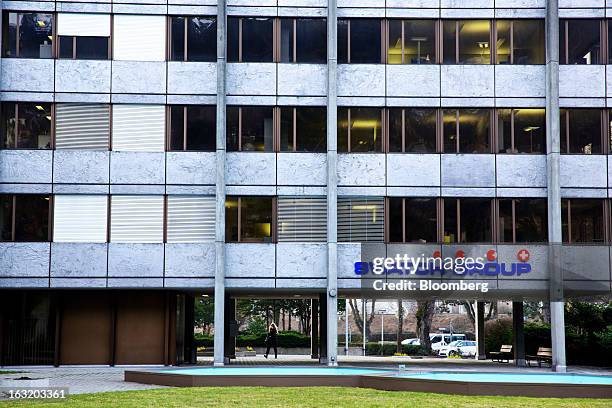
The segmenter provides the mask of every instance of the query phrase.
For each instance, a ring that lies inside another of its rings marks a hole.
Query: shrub
[[[487,352],[495,351],[499,351],[502,345],[507,344],[512,344],[513,339],[512,330],[512,323],[511,319],[498,319],[496,320],[485,322],[485,348]]]
[[[212,348],[214,345],[214,340],[213,336],[201,334],[202,333],[195,333],[194,336],[194,345],[199,348],[200,347]]]
[[[277,341],[278,347],[292,348],[303,347],[310,347],[310,336],[294,331],[280,331],[277,336]],[[255,335],[246,333],[244,334],[239,334],[236,341],[237,346],[247,347],[245,346],[258,347],[262,347],[266,346],[265,341],[266,333],[257,334]]]

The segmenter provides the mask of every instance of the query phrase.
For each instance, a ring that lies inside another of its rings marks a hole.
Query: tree
[[[350,299],[349,304],[353,317],[358,328],[360,333],[363,333],[364,326],[364,322],[361,310],[362,305],[358,305],[357,299]],[[372,298],[371,303],[371,309],[369,313],[368,317],[365,322],[366,338],[370,332],[370,328],[371,324],[374,319],[375,315],[374,313],[376,300]],[[366,308],[367,306],[367,301],[363,300],[366,302]]]
[[[401,345],[403,329],[404,311],[402,299],[397,299],[398,309],[398,319],[397,340],[397,352],[400,353],[402,352],[402,345]]]
[[[203,332],[209,335],[214,321],[214,301],[212,298],[204,297],[196,297],[194,304],[194,326],[203,330]]]
[[[431,329],[432,320],[435,309],[435,302],[431,300],[427,301],[417,301],[416,320],[417,318],[417,334],[420,340],[420,343],[423,348],[429,352],[431,352],[431,344],[429,336]]]

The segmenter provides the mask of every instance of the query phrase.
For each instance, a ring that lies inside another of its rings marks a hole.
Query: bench
[[[526,361],[529,367],[531,365],[531,361],[537,361],[538,367],[542,367],[542,363],[549,363],[552,367],[552,348],[543,347],[539,347],[536,355],[526,355]]]
[[[513,359],[512,345],[502,345],[499,352],[491,352],[489,353],[491,357],[492,361],[496,361],[501,363],[506,362],[507,364],[512,357]]]

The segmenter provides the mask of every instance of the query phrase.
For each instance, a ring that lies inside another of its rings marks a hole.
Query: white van
[[[452,333],[454,334],[446,333],[430,333],[429,335],[432,348],[432,351],[437,352],[439,351],[441,347],[446,346],[453,341],[466,340],[466,335],[464,334]],[[420,340],[417,338],[412,338],[410,339],[406,339],[402,341],[402,345],[420,345]]]

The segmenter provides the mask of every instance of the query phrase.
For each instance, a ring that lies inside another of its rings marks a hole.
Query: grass
[[[64,402],[24,401],[16,402],[0,402],[0,407],[44,406],[55,407],[93,407],[97,408],[110,406],[117,407],[248,407],[302,407],[306,408],[317,407],[359,407],[416,407],[457,408],[462,407],[479,408],[502,407],[506,408],[523,407],[535,408],[544,407],[603,408],[612,406],[612,399],[574,399],[507,397],[485,397],[446,395],[426,393],[384,391],[360,388],[320,387],[201,387],[199,388],[176,388],[77,395],[71,396]]]

